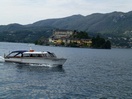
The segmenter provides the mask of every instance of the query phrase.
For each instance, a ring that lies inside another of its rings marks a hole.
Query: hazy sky
[[[0,0],[0,25],[4,25],[12,23],[28,24],[41,20],[52,18],[60,18],[70,16],[76,14],[89,15],[93,13],[107,13],[111,12],[116,11],[128,12],[131,11],[132,5],[132,0]]]

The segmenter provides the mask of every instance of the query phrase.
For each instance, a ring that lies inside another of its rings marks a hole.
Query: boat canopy
[[[20,50],[16,51],[12,51],[11,53],[20,53],[29,52],[26,50]]]
[[[23,53],[28,51],[26,50],[16,50],[18,51],[13,51],[6,56],[7,57],[11,57],[22,56]]]
[[[47,52],[25,52],[22,54],[45,54]]]

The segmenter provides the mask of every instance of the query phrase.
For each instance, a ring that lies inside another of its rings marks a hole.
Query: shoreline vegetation
[[[88,33],[83,31],[78,32],[78,31],[75,30],[70,32],[72,32],[71,34],[69,31],[67,32],[71,35],[66,34],[66,36],[64,36],[65,35],[64,32],[68,31],[66,30],[62,32],[64,33],[61,32],[60,34],[60,30],[58,33],[58,29],[56,33],[56,30],[51,37],[47,38],[46,37],[42,37],[36,41],[35,40],[35,45],[41,45],[52,46],[56,46],[71,47],[87,48],[105,49],[111,49],[111,42],[108,40],[107,40],[99,35],[99,34],[93,37],[88,35]],[[63,36],[61,35],[63,34]]]

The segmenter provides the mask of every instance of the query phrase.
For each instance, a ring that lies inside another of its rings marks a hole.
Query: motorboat
[[[13,51],[6,56],[4,56],[4,61],[6,62],[10,62],[24,64],[31,64],[43,66],[50,66],[52,67],[61,66],[65,63],[67,59],[63,58],[57,58],[55,54],[48,51],[44,52],[46,51],[39,52],[41,51],[28,50],[30,51],[24,50],[20,50],[16,51]]]

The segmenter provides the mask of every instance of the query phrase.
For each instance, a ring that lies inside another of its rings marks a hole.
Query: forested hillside
[[[81,15],[75,15],[63,18],[49,19],[39,21],[32,24],[23,25],[17,24],[1,25],[0,28],[0,41],[20,42],[33,42],[38,39],[42,37],[49,37],[54,29],[62,29],[82,31],[86,31],[87,32],[91,35],[95,35],[99,33],[100,34],[107,38],[110,38],[113,43],[114,41],[114,44],[121,45],[126,45],[127,43],[131,44],[130,43],[132,40],[132,11],[126,13],[120,12],[115,12],[103,14],[101,13],[96,13],[89,15],[85,16]],[[125,40],[125,44],[124,42]]]

